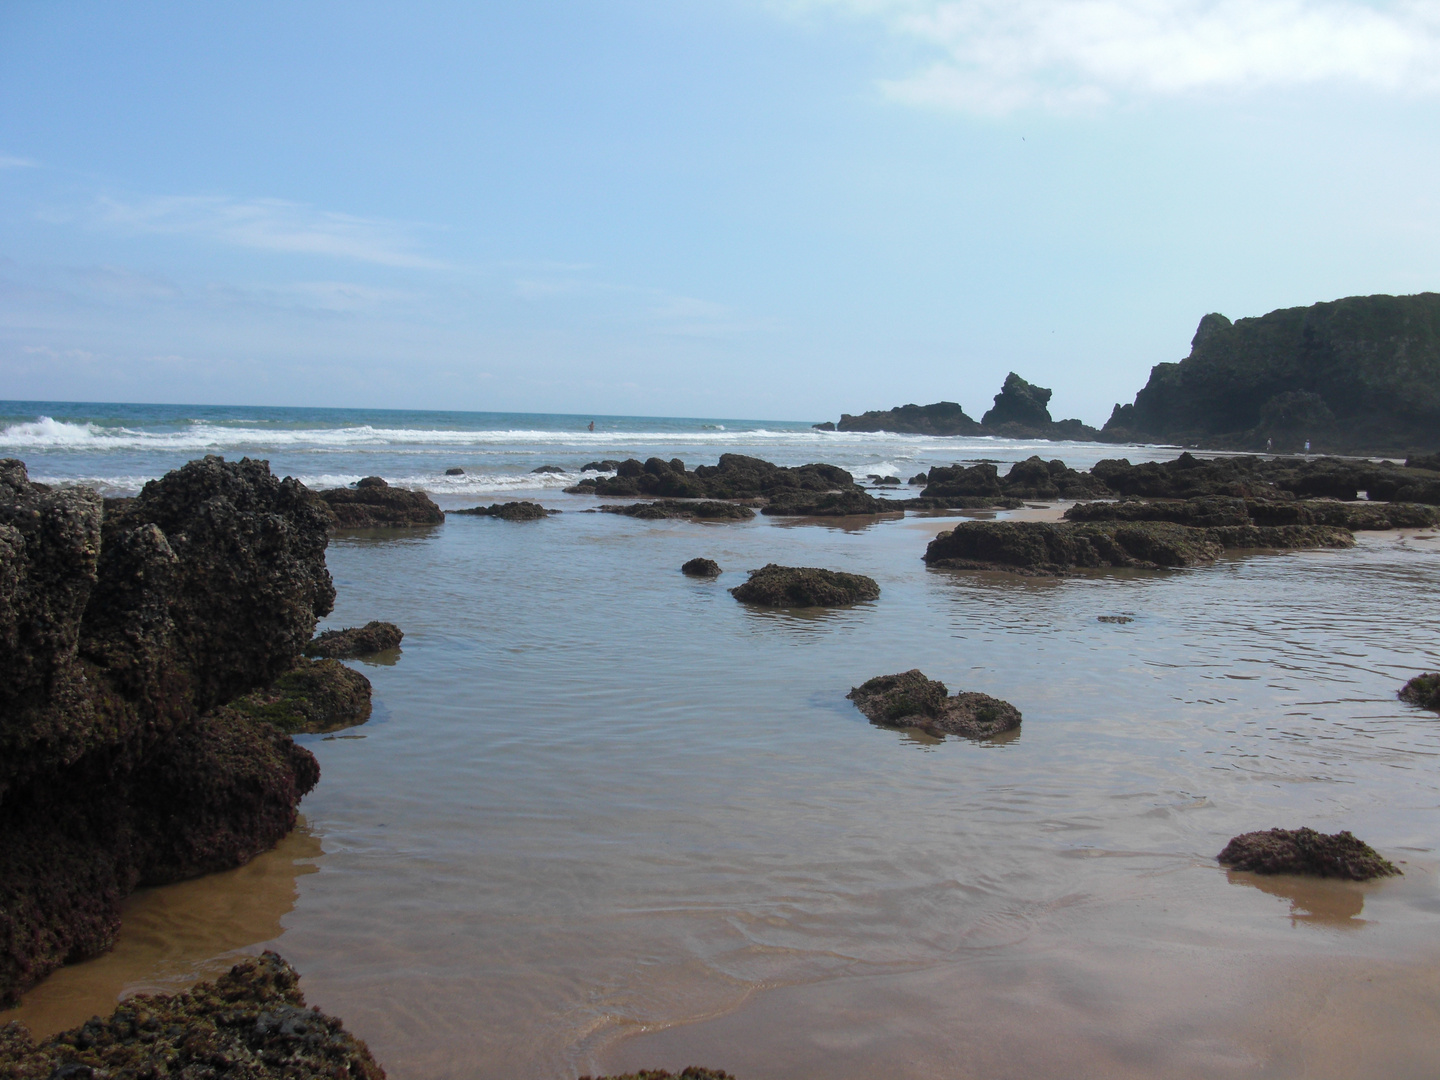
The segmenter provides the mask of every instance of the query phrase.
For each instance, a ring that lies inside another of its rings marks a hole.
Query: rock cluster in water
[[[1295,830],[1273,829],[1242,834],[1233,838],[1217,858],[1219,862],[1232,868],[1266,874],[1298,874],[1361,881],[1402,874],[1400,870],[1348,831],[1325,835],[1306,826]]]
[[[944,682],[930,679],[916,668],[903,673],[874,677],[846,695],[869,720],[886,726],[919,728],[934,736],[950,734],[971,738],[988,738],[1018,728],[1022,719],[1021,712],[1008,702],[978,692],[962,692],[951,696]]]
[[[1411,678],[1397,694],[1400,699],[1425,708],[1440,711],[1440,673],[1427,673]]]
[[[347,1032],[340,1020],[305,1006],[295,971],[277,954],[268,951],[258,958],[244,961],[213,982],[201,982],[187,992],[171,995],[137,995],[122,1002],[108,1018],[94,1018],[82,1025],[35,1042],[24,1027],[14,1022],[0,1027],[0,1076],[10,1080],[132,1080],[165,1077],[205,1080],[382,1080],[385,1074],[363,1042]]]
[[[0,1002],[7,1003],[64,961],[101,953],[114,942],[121,901],[138,884],[161,884],[238,865],[278,841],[294,824],[297,802],[318,780],[318,763],[285,733],[229,704],[291,671],[320,617],[331,610],[335,592],[324,559],[330,513],[302,484],[272,476],[265,461],[228,462],[212,455],[152,481],[133,499],[103,500],[86,489],[54,490],[29,481],[23,462],[0,461],[0,769]],[[368,701],[368,684],[350,686],[349,697]]]
[[[738,600],[762,606],[785,608],[844,606],[879,598],[880,590],[878,584],[867,576],[818,568],[794,567],[769,564],[762,568],[752,571],[748,580],[730,591]]]
[[[1123,568],[1154,569],[1188,567],[1215,561],[1227,548],[1274,549],[1353,546],[1355,538],[1346,530],[1328,526],[1232,526],[1196,528],[1165,521],[1106,521],[1089,523],[1007,522],[965,522],[931,540],[923,557],[928,565],[939,568],[997,570],[1036,576],[1053,576],[1088,568]]]
[[[740,521],[753,519],[756,513],[752,508],[740,503],[711,500],[691,500],[664,499],[651,502],[617,505],[604,505],[599,508],[602,512],[622,515],[644,520],[683,519],[719,521]]]
[[[488,507],[478,506],[470,508],[447,511],[446,514],[466,516],[487,516],[509,521],[533,521],[543,519],[553,514],[562,513],[557,509],[551,509],[531,501],[514,501],[492,504]]]
[[[403,639],[403,632],[394,623],[372,620],[362,627],[323,631],[307,644],[304,650],[305,656],[340,659],[357,658],[397,648]]]
[[[353,487],[330,489],[319,492],[319,496],[330,509],[332,527],[346,529],[410,527],[443,523],[444,514],[425,492],[390,486],[382,477],[365,477]]]

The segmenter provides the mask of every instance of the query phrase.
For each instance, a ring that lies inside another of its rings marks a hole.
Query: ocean
[[[435,528],[336,535],[326,555],[340,595],[327,627],[390,619],[406,632],[401,651],[356,664],[374,683],[375,717],[351,731],[302,738],[323,767],[295,834],[242,869],[132,896],[116,950],[52,975],[12,1015],[44,1032],[75,1024],[132,992],[179,989],[265,947],[295,963],[309,1001],[344,1019],[396,1079],[557,1077],[702,1063],[748,1080],[1000,1077],[1429,1077],[1440,1052],[1439,717],[1394,699],[1410,675],[1439,668],[1440,543],[1434,530],[1361,534],[1354,549],[1227,556],[1213,566],[1173,572],[1113,571],[1050,581],[925,567],[926,542],[958,516],[707,524],[587,513],[599,500],[561,491],[594,459],[657,455],[710,465],[725,451],[904,478],[937,463],[1043,455],[1082,468],[1103,456],[1171,458],[1172,449],[823,433],[798,422],[11,403],[0,405],[0,454],[26,459],[33,479],[124,492],[203,452],[267,458],[276,472],[324,486],[375,474],[429,491],[447,507],[534,497],[565,512],[533,523],[458,516]],[[951,687],[1001,696],[1024,713],[1020,730],[986,743],[871,726],[844,696],[867,677],[917,668]],[[1367,885],[1227,873],[1214,856],[1239,831],[1299,826],[1352,831],[1403,865],[1404,877]],[[830,611],[762,611],[737,603],[725,590],[768,561],[862,572],[881,583],[878,601]],[[715,582],[686,579],[677,568],[695,555],[717,559],[725,573]]]

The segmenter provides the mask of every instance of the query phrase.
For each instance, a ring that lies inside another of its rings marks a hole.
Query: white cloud
[[[7,155],[0,154],[0,170],[4,170],[22,168],[35,168],[39,167],[39,163],[31,159]]]
[[[1440,1],[1366,3],[1359,0],[795,0],[789,10],[833,10],[880,21],[892,32],[936,54],[921,70],[880,84],[887,95],[906,103],[999,114],[1031,106],[1068,112],[1138,97],[1179,95],[1210,91],[1241,92],[1332,83],[1399,94],[1430,94],[1440,90]]]
[[[177,196],[127,202],[112,198],[99,199],[97,214],[100,223],[131,232],[186,235],[262,250],[331,257],[408,268],[441,268],[444,264],[420,254],[408,230],[397,223],[326,211],[279,199],[242,200],[208,196]]]

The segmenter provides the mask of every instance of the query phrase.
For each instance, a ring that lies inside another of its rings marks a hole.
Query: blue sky
[[[978,417],[1010,369],[1055,390],[1051,411],[1098,424],[1142,385],[1152,364],[1182,358],[1201,315],[1218,310],[1234,318],[1354,294],[1440,289],[1440,4],[1301,0],[493,0],[487,3],[117,4],[0,2],[0,397],[692,415],[815,420],[913,401],[957,400]]]

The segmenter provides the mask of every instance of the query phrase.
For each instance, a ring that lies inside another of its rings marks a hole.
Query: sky
[[[1053,390],[1052,414],[1100,424],[1143,385],[1152,364],[1182,359],[1201,316],[1216,310],[1234,319],[1345,296],[1440,290],[1440,0],[488,0],[484,3],[264,2],[239,5],[0,0],[0,398],[478,410],[819,420],[912,402],[958,401],[978,419],[1010,370]]]

